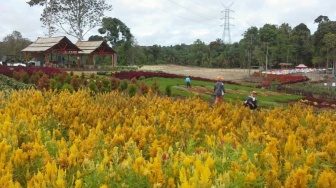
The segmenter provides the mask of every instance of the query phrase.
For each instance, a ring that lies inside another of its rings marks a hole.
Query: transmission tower
[[[231,25],[234,26],[234,25],[230,24],[230,19],[232,19],[232,17],[230,17],[230,12],[235,12],[229,8],[232,6],[233,2],[228,6],[225,6],[222,2],[222,4],[224,7],[225,8],[224,11],[220,11],[223,13],[223,12],[225,13],[224,18],[224,26],[223,24],[224,28],[223,33],[222,40],[224,44],[231,44],[231,40],[230,27]]]

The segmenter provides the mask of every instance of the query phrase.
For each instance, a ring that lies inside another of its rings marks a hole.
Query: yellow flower
[[[334,171],[330,169],[331,170],[326,169],[328,170],[324,170],[320,175],[318,179],[317,186],[323,188],[327,188],[336,187],[336,173]]]

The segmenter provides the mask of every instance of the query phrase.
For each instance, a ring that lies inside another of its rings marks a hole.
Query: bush
[[[110,82],[110,84],[111,90],[115,90],[118,89],[121,84],[121,83],[120,79],[119,79],[115,77],[111,77]],[[126,85],[125,90],[127,87]]]
[[[120,86],[120,91],[124,91],[128,88],[128,84],[127,80],[123,80],[123,81]]]
[[[50,81],[49,89],[54,90],[58,90],[58,91],[62,89],[62,83],[58,82],[56,79],[52,78]]]
[[[152,85],[151,87],[152,93],[157,94],[159,94],[160,93],[159,88],[159,84],[157,80],[155,80]]]
[[[143,82],[141,82],[139,86],[141,94],[145,95],[146,94],[149,92],[149,88],[148,85]]]
[[[137,82],[136,76],[135,78],[134,76],[131,80],[132,85],[133,84],[136,84]]]
[[[48,75],[44,74],[43,76],[39,78],[37,85],[37,87],[40,89],[44,89],[42,88],[46,89],[49,89],[50,81],[50,79]]]
[[[172,85],[167,85],[165,89],[165,94],[170,97],[172,93],[171,86]]]
[[[137,92],[137,86],[134,84],[130,84],[128,87],[128,95],[131,97],[135,96]]]
[[[80,87],[80,82],[78,80],[77,76],[72,76],[71,83],[71,84],[76,92],[77,91],[78,91]]]
[[[94,81],[90,81],[88,85],[89,89],[91,90],[91,94],[94,93],[98,92],[98,89],[96,83]]]
[[[73,86],[67,83],[62,86],[61,91],[67,90],[71,93],[73,93],[74,92],[74,88],[72,87]]]

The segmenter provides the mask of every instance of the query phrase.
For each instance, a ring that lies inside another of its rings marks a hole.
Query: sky
[[[130,28],[131,32],[135,38],[138,45],[145,46],[150,46],[155,45],[166,46],[182,44],[192,44],[198,39],[207,44],[217,39],[221,39],[226,43],[230,43],[238,42],[242,39],[242,35],[251,27],[261,28],[266,24],[273,24],[279,26],[283,23],[287,23],[293,28],[302,23],[306,24],[312,35],[316,30],[318,25],[313,21],[320,15],[327,16],[331,21],[336,21],[336,0],[241,0],[230,1],[210,0],[106,0],[106,3],[113,6],[112,10],[105,13],[105,17],[117,18]],[[38,37],[47,37],[48,30],[42,26],[42,22],[40,22],[40,16],[44,7],[36,6],[31,8],[26,2],[29,0],[0,0],[0,41],[14,31],[20,32],[23,38],[26,38],[32,41],[36,41]],[[98,28],[94,28],[83,37],[85,41],[92,35],[99,35]],[[58,32],[52,36],[66,36],[74,43],[78,40],[62,32]],[[224,13],[229,11],[229,15]],[[228,21],[226,25],[224,21]]]

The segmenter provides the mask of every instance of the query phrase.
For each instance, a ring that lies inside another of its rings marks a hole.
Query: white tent
[[[300,65],[296,66],[296,68],[306,68],[308,67],[303,64],[298,64]]]

